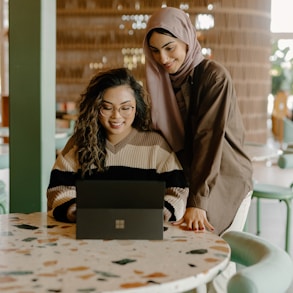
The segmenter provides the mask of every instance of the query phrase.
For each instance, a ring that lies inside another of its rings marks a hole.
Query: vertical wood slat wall
[[[213,14],[215,26],[208,30],[198,30],[198,37],[203,48],[209,48],[211,52],[211,57],[225,65],[232,75],[237,93],[244,123],[247,131],[246,141],[265,142],[267,137],[267,98],[271,88],[270,65],[269,57],[271,52],[270,19],[270,0],[221,0],[213,2],[213,9],[209,11],[208,6],[211,2],[206,0],[180,1],[176,0],[168,1],[142,0],[132,1],[75,0],[57,0],[57,80],[56,93],[57,105],[75,101],[88,82],[91,76],[99,70],[113,67],[124,66],[131,68],[138,79],[144,82],[144,57],[142,51],[142,42],[144,34],[143,26],[154,10],[164,4],[183,9],[187,12],[194,23],[198,14]],[[131,28],[134,23],[142,26],[136,29]]]

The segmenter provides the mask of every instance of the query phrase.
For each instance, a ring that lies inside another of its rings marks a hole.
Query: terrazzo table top
[[[228,244],[221,238],[209,232],[197,233],[165,223],[164,240],[76,240],[75,224],[69,224],[55,221],[44,213],[33,213],[31,214],[8,214],[0,215],[0,292],[38,293],[45,292],[97,292],[146,293],[164,292],[169,293],[186,291],[205,283],[212,279],[227,266],[230,256],[230,249]]]

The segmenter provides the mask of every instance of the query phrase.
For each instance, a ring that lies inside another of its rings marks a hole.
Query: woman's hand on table
[[[173,222],[173,225],[179,225],[186,224],[188,230],[192,230],[200,232],[204,231],[206,229],[210,231],[214,231],[214,228],[210,223],[207,218],[206,211],[202,209],[192,207],[188,207],[190,208],[187,208],[183,217],[179,220],[175,222]]]

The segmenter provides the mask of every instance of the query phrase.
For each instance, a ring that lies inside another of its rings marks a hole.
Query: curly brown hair
[[[92,78],[84,92],[80,96],[77,106],[79,114],[75,126],[73,138],[77,147],[77,155],[81,168],[81,175],[83,178],[87,171],[91,175],[93,166],[100,172],[105,170],[106,148],[106,131],[99,121],[99,110],[102,103],[105,91],[110,88],[122,85],[128,85],[133,91],[136,103],[136,111],[135,118],[132,125],[135,128],[142,131],[151,131],[151,114],[148,94],[127,68],[117,68],[99,73]]]

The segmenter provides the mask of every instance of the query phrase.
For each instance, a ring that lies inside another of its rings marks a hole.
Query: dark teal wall
[[[9,0],[9,75],[10,141],[10,212],[33,212],[46,210],[46,189],[48,184],[50,171],[55,158],[55,102],[56,34],[56,0]]]

